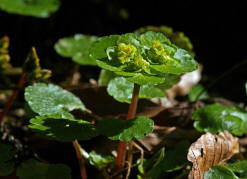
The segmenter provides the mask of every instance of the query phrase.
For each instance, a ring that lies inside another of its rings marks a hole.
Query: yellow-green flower
[[[119,61],[123,64],[127,63],[134,59],[135,55],[137,51],[137,49],[134,45],[128,44],[126,45],[125,43],[121,43],[119,44],[118,45],[118,53],[117,53]]]

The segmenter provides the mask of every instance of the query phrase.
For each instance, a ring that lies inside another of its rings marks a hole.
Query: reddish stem
[[[20,89],[24,86],[26,77],[27,75],[26,71],[25,73],[22,74],[19,80],[18,85],[17,84],[18,89],[14,90],[10,98],[4,108],[0,115],[0,124],[1,122],[7,114],[9,110],[12,105],[18,94],[19,90]]]
[[[74,148],[76,152],[76,154],[78,161],[80,169],[81,177],[83,179],[87,179],[86,169],[85,168],[82,156],[80,150],[79,144],[77,140],[74,140],[73,143]]]
[[[140,86],[136,84],[134,84],[134,88],[131,102],[126,119],[127,120],[131,119],[135,117],[137,107],[139,91],[140,90]],[[122,169],[124,162],[125,155],[126,151],[126,142],[124,142],[120,141],[118,147],[118,153],[115,164],[116,172],[120,171]]]

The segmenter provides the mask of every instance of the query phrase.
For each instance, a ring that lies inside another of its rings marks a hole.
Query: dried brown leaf
[[[193,163],[193,166],[188,178],[191,179],[203,179],[203,176],[206,171],[210,168],[215,165],[222,165],[228,160],[235,154],[239,152],[239,146],[238,139],[237,137],[233,137],[228,131],[225,131],[218,134],[219,135],[214,135],[210,133],[207,133],[203,135],[194,143],[190,146],[189,151],[187,157],[188,160]]]

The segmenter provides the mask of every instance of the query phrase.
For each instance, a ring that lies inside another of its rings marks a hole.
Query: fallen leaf
[[[221,165],[225,164],[227,160],[228,160],[235,154],[239,152],[239,147],[238,138],[232,136],[228,131],[225,131],[218,134],[219,135],[214,135],[210,133],[207,133],[203,135],[194,143],[190,146],[189,151],[187,157],[188,160],[193,163],[193,166],[188,178],[191,179],[203,179],[203,176],[206,171],[213,166],[217,165]]]

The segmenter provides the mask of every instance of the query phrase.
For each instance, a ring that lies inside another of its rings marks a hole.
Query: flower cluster
[[[154,32],[149,30],[148,32],[138,35],[131,33],[121,35],[117,35],[107,36],[101,38],[92,45],[91,54],[95,59],[98,65],[103,68],[114,72],[119,75],[124,76],[129,79],[136,83],[136,79],[138,76],[138,84],[141,80],[145,81],[150,82],[154,77],[160,81],[164,81],[164,76],[168,74],[173,74],[177,75],[197,69],[197,63],[190,54],[186,51],[177,47],[173,44],[161,33]]]

